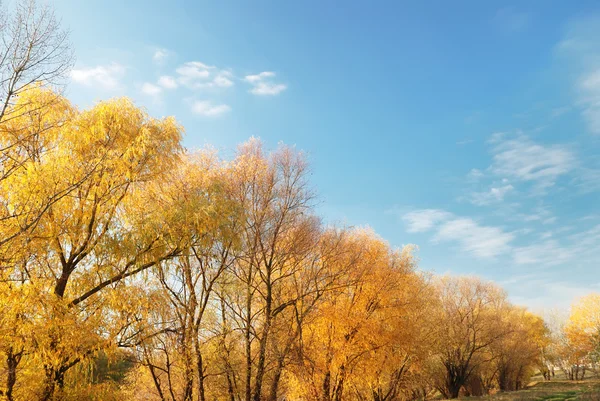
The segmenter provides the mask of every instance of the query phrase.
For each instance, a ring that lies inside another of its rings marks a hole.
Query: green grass
[[[519,391],[499,393],[493,395],[481,397],[468,397],[469,401],[481,400],[482,401],[600,401],[600,380],[589,380],[576,382],[570,381],[556,380],[547,382],[546,381],[534,383],[525,389]]]

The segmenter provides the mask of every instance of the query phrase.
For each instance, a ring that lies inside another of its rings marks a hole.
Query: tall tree
[[[437,384],[438,390],[447,398],[456,398],[463,387],[481,365],[487,361],[486,353],[489,346],[506,336],[510,330],[502,322],[502,314],[506,309],[506,294],[497,287],[491,284],[472,277],[454,277],[446,276],[439,279],[438,291],[441,304],[439,319],[439,360],[443,368],[443,373]]]
[[[2,181],[0,197],[6,209],[13,210],[25,204],[46,204],[46,211],[19,241],[19,251],[23,264],[5,264],[5,279],[31,283],[54,297],[45,308],[47,330],[39,331],[38,354],[44,355],[45,387],[40,399],[51,399],[56,387],[63,387],[65,372],[96,350],[105,338],[97,332],[97,345],[91,346],[88,340],[76,346],[67,346],[78,326],[88,326],[96,319],[101,319],[103,309],[93,300],[100,293],[109,292],[122,281],[180,252],[180,239],[173,235],[163,209],[170,204],[150,204],[152,191],[147,191],[178,161],[180,128],[172,119],[154,120],[128,101],[123,99],[100,103],[89,111],[77,112],[62,98],[58,103],[64,112],[48,113],[45,108],[34,115],[42,127],[47,119],[54,128],[32,144],[34,155],[25,162],[21,168]],[[54,188],[71,188],[67,194],[47,205],[47,193]],[[34,105],[37,97],[58,96],[43,89],[27,91]],[[20,120],[29,125],[29,117],[22,116],[7,123],[18,132]],[[2,230],[10,235],[12,224],[3,224]],[[53,123],[57,114],[65,120],[59,126]]]

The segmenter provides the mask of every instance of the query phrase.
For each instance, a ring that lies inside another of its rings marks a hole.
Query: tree
[[[405,380],[414,364],[416,364],[427,346],[426,337],[427,328],[418,324],[424,321],[421,313],[426,310],[424,284],[421,278],[413,272],[414,262],[409,248],[401,252],[390,249],[388,245],[368,230],[355,230],[346,234],[337,258],[332,262],[332,267],[343,273],[335,290],[325,294],[323,302],[316,307],[315,313],[303,329],[301,345],[293,380],[295,396],[306,399],[339,401],[351,397],[379,401],[399,399],[402,393],[408,387]]]
[[[205,400],[207,369],[205,352],[215,330],[204,321],[214,313],[215,292],[220,279],[226,270],[230,269],[236,258],[239,241],[237,232],[242,221],[235,203],[230,199],[231,188],[225,167],[213,152],[207,151],[183,157],[174,174],[169,174],[169,185],[161,191],[172,191],[174,196],[180,196],[184,204],[177,209],[184,214],[178,218],[187,223],[187,245],[176,258],[161,263],[156,270],[156,284],[166,302],[157,304],[157,323],[138,333],[137,338],[142,340],[134,344],[139,350],[141,363],[147,368],[159,398],[164,400],[165,394],[170,394],[172,399],[190,400],[194,399]]]
[[[575,302],[572,306],[570,315],[568,321],[564,327],[564,345],[563,352],[571,354],[568,360],[574,359],[571,370],[575,369],[575,372],[569,371],[569,376],[576,379],[585,375],[586,364],[590,363],[595,368],[600,356],[600,294],[590,294]]]
[[[67,32],[62,30],[50,6],[40,6],[35,0],[18,1],[13,12],[0,11],[0,183],[15,173],[23,173],[32,159],[39,159],[48,149],[48,139],[52,138],[73,110],[57,92],[73,62],[73,58]],[[1,204],[0,221],[11,229],[3,231],[0,237],[0,259],[6,261],[10,256],[10,244],[20,235],[35,226],[51,204],[69,193],[78,184],[73,182],[63,188],[46,183],[50,188],[30,188],[33,199],[22,199],[20,204]],[[39,87],[54,89],[40,92]]]
[[[268,155],[264,155],[260,142],[253,139],[240,147],[237,157],[231,166],[234,183],[234,198],[244,211],[244,222],[241,228],[242,249],[231,274],[237,283],[235,293],[224,288],[221,297],[228,310],[224,312],[243,334],[245,367],[244,374],[236,380],[244,384],[243,399],[259,401],[264,397],[271,349],[279,321],[285,312],[293,308],[310,295],[321,291],[321,283],[316,279],[299,293],[295,284],[300,276],[309,272],[309,257],[317,246],[320,233],[320,221],[311,214],[312,194],[307,185],[306,177],[307,167],[302,155],[285,146]],[[272,380],[271,394],[277,391],[277,384]]]
[[[33,83],[60,86],[73,63],[73,56],[70,46],[68,32],[61,29],[52,9],[48,6],[40,6],[36,0],[17,1],[15,9],[12,13],[2,12],[0,16],[0,90],[0,122],[5,122],[26,113],[25,104],[15,107],[14,100],[31,88]],[[9,146],[20,146],[18,141],[11,144],[4,144],[3,152]]]
[[[548,332],[541,318],[528,312],[524,308],[512,307],[503,317],[509,333],[498,341],[490,345],[490,350],[492,357],[492,364],[494,371],[497,375],[498,388],[502,391],[520,390],[540,364],[541,351],[548,343]]]
[[[41,291],[53,295],[40,314],[45,325],[36,342],[36,352],[44,360],[45,384],[40,399],[46,400],[52,397],[56,388],[63,387],[65,373],[72,367],[101,348],[106,341],[106,335],[96,329],[104,326],[105,310],[94,298],[100,294],[114,292],[121,282],[179,253],[181,248],[177,222],[167,220],[177,214],[164,214],[165,207],[176,207],[177,197],[154,199],[152,189],[177,162],[180,149],[180,128],[172,119],[154,120],[125,99],[100,103],[89,111],[77,112],[63,98],[53,104],[52,109],[59,107],[63,112],[49,113],[47,107],[33,112],[42,126],[48,118],[52,128],[32,144],[32,150],[43,149],[25,162],[21,168],[2,181],[0,198],[7,209],[16,209],[28,204],[45,204],[46,210],[21,238],[18,247],[13,246],[12,260],[22,260],[20,264],[5,264],[4,280],[16,280],[23,284],[31,283]],[[28,90],[29,105],[36,104],[38,97],[59,96],[44,89]],[[68,193],[48,204],[47,197],[56,188],[70,188]],[[28,128],[30,116],[23,116],[5,123],[18,132],[21,120]],[[1,229],[10,236],[14,229],[12,224],[4,224]],[[71,335],[78,331],[87,340],[80,343]],[[53,120],[57,114],[63,119],[59,127]],[[83,327],[88,327],[96,334],[86,336]],[[27,215],[15,219],[18,226],[22,219],[28,220]]]
[[[506,296],[503,291],[491,284],[472,277],[452,277],[446,276],[439,279],[438,289],[441,305],[439,316],[440,328],[438,340],[439,360],[443,368],[443,374],[438,378],[437,389],[447,398],[457,398],[461,389],[483,364],[487,362],[489,358],[486,354],[489,347],[507,335],[510,331],[502,323],[502,315],[506,308]]]

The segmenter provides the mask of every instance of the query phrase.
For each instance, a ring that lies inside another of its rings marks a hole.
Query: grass
[[[554,380],[556,381],[545,381],[533,383],[525,389],[519,391],[499,393],[493,395],[481,397],[469,397],[469,401],[481,400],[482,401],[600,401],[600,380],[572,381]]]

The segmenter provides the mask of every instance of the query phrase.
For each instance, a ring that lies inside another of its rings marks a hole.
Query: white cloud
[[[545,225],[554,223],[557,219],[549,210],[543,207],[536,207],[531,214],[520,214],[516,215],[517,219],[521,221],[528,222],[539,222]]]
[[[516,264],[534,264],[551,266],[565,263],[575,256],[572,250],[559,246],[558,242],[554,240],[545,240],[544,242],[523,247],[518,247],[514,249],[514,259]]]
[[[195,61],[193,62],[188,62],[175,69],[178,76],[177,82],[193,90],[208,88],[227,88],[234,85],[233,74],[228,70],[219,70],[214,66],[210,66],[200,62]]]
[[[600,34],[600,19],[597,14],[573,20],[568,24],[566,36],[556,45],[556,51],[567,63],[572,75],[576,76],[574,87],[576,94],[576,103],[587,126],[589,131],[594,134],[600,134],[600,43],[597,39]]]
[[[226,71],[223,71],[221,72],[215,76],[212,82],[214,86],[221,87],[230,87],[234,85],[233,81],[230,79],[232,74]]]
[[[435,234],[433,240],[437,242],[457,242],[462,250],[473,255],[474,257],[486,259],[493,258],[501,254],[508,252],[511,248],[510,243],[514,238],[514,234],[504,232],[501,228],[481,225],[472,219],[460,217],[454,215],[446,211],[437,209],[424,209],[410,212],[404,215],[403,219],[408,225],[407,232],[422,232],[434,230]]]
[[[199,115],[210,117],[215,117],[221,115],[230,111],[231,109],[229,105],[223,104],[218,104],[216,105],[209,101],[197,101],[192,104],[192,112]]]
[[[200,81],[206,80],[210,75],[210,70],[214,69],[214,66],[209,66],[201,62],[195,61],[187,62],[176,69],[176,72],[179,76],[179,82],[184,85],[189,86],[193,88]]]
[[[478,206],[488,205],[494,203],[503,201],[506,194],[514,190],[513,186],[511,184],[499,187],[491,187],[489,191],[483,192],[478,192],[472,193],[470,198],[470,202]]]
[[[141,88],[142,93],[146,94],[146,95],[155,97],[161,94],[162,92],[162,88],[156,85],[149,83],[144,83]]]
[[[476,182],[480,180],[480,179],[484,177],[484,173],[481,170],[474,168],[467,174],[467,177],[468,181],[472,182]]]
[[[579,87],[580,97],[579,101],[582,106],[582,114],[587,124],[589,131],[594,134],[600,134],[600,68],[598,68],[581,76],[578,85]]]
[[[597,225],[583,232],[572,234],[569,238],[572,242],[581,248],[581,253],[585,253],[591,251],[595,251],[600,249],[600,225]]]
[[[424,209],[407,213],[402,218],[408,225],[407,232],[423,232],[431,229],[440,222],[450,218],[452,214],[442,210],[434,209]]]
[[[579,189],[583,193],[587,193],[594,192],[600,190],[600,168],[595,168],[581,167],[578,172],[577,177],[574,177],[573,182]]]
[[[170,76],[160,76],[157,83],[162,87],[166,89],[174,89],[178,87],[177,81],[172,77]]]
[[[249,91],[250,93],[263,96],[268,95],[272,96],[280,93],[287,89],[287,85],[273,82],[271,78],[274,78],[276,74],[270,71],[265,71],[258,74],[245,76],[244,80],[252,85],[252,87]]]
[[[260,82],[253,87],[249,92],[256,95],[277,95],[283,91],[288,87],[284,84],[275,84]]]
[[[563,145],[543,145],[536,143],[526,136],[522,135],[507,140],[504,135],[494,134],[490,142],[494,144],[492,170],[495,174],[507,177],[512,177],[524,181],[533,181],[541,188],[552,186],[560,176],[569,173],[576,166],[576,159],[572,151]]]
[[[497,227],[485,226],[480,225],[470,218],[455,218],[444,223],[438,227],[434,240],[439,241],[449,241],[458,242],[463,250],[470,253],[479,258],[493,258],[510,250],[510,243],[514,238],[513,234],[504,232],[503,230]]]
[[[563,237],[563,245],[554,239],[550,239],[553,235],[548,232],[542,234],[542,242],[523,247],[518,247],[514,249],[514,259],[516,264],[533,264],[549,266],[559,265],[569,263],[572,265],[574,261],[585,263],[589,262],[596,263],[599,255],[600,243],[600,224],[591,228],[568,236],[566,245]]]
[[[252,83],[260,82],[266,78],[271,78],[277,75],[273,72],[269,71],[265,71],[255,75],[248,75],[244,78],[247,82]]]
[[[162,64],[167,59],[170,54],[170,53],[167,49],[161,48],[156,48],[153,54],[153,61],[158,64]]]
[[[97,87],[106,90],[115,90],[121,87],[120,79],[125,75],[125,67],[117,63],[112,63],[104,66],[74,68],[71,72],[71,77],[73,81],[79,84],[91,87]]]

